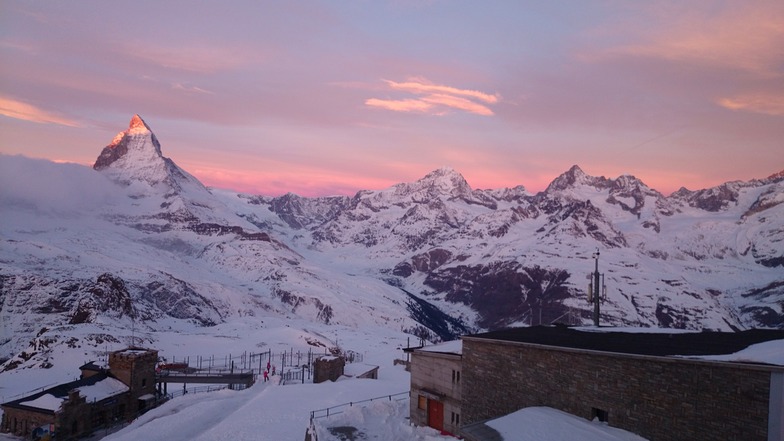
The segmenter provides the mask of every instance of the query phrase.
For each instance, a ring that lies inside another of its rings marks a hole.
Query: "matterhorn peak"
[[[162,155],[160,145],[156,137],[149,127],[139,115],[135,114],[131,120],[128,129],[117,134],[110,144],[105,147],[97,159],[93,167],[96,170],[102,170],[107,168],[117,166],[113,164],[120,162],[119,164],[131,162],[135,163],[142,162],[158,161],[162,159]]]
[[[180,190],[185,185],[198,187],[199,192],[206,191],[201,183],[196,179],[181,169],[172,161],[162,155],[159,141],[142,118],[138,114],[133,116],[127,129],[117,134],[110,144],[104,148],[94,164],[93,168],[105,174],[118,182],[128,184],[139,182],[154,186],[164,185],[163,191],[167,194],[173,194]]]
[[[134,114],[130,122],[129,130],[140,131],[145,130],[151,132],[150,128],[138,114]]]

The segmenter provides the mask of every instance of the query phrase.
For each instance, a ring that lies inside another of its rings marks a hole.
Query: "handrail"
[[[342,413],[342,411],[338,412],[330,412],[331,410],[343,407],[352,407],[356,404],[361,404],[377,400],[386,398],[390,401],[392,401],[393,397],[399,397],[405,394],[406,398],[395,398],[395,401],[401,401],[410,397],[410,391],[376,397],[359,401],[350,402],[337,405],[322,409],[314,410],[310,411],[310,418],[311,422],[315,419],[324,418]],[[321,415],[316,414],[320,412],[325,413]]]
[[[251,376],[256,374],[250,371],[228,372],[192,372],[188,373],[174,371],[162,372],[155,374],[159,377],[202,377],[206,378],[213,377],[227,377],[225,378],[235,377],[237,378]]]

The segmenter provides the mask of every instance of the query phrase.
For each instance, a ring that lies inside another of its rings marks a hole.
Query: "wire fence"
[[[276,372],[281,378],[281,384],[303,383],[311,379],[315,360],[324,355],[340,356],[348,363],[361,363],[364,359],[363,353],[337,348],[324,349],[323,354],[320,350],[314,351],[311,347],[306,351],[292,348],[286,351],[276,352],[270,351],[255,353],[246,351],[238,355],[229,354],[222,356],[179,356],[173,355],[160,358],[167,366],[177,365],[174,371],[185,373],[189,375],[204,375],[234,373],[250,372],[258,379],[264,378],[264,371],[270,376]]]
[[[288,383],[304,383],[306,375],[306,369],[308,379],[310,378],[310,374],[311,370],[308,368],[304,368],[300,370],[289,370],[285,371],[280,374],[281,378],[281,384],[284,385]]]
[[[315,359],[323,355],[334,355],[341,356],[349,363],[362,362],[364,357],[362,353],[350,350],[343,350],[339,348],[324,348],[323,352],[310,348],[306,350],[292,348],[286,351],[274,352],[270,350],[263,352],[251,352],[245,351],[239,354],[226,354],[222,356],[211,355],[207,356],[199,355],[170,355],[161,357],[165,362],[173,364],[184,363],[188,369],[193,370],[218,373],[236,371],[251,371],[257,375],[261,375],[269,366],[274,365],[280,370],[289,367],[311,366]]]

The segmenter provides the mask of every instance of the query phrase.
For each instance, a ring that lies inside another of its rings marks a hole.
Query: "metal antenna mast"
[[[600,253],[598,249],[592,256],[595,261],[595,269],[591,276],[591,282],[589,286],[589,303],[593,303],[593,318],[594,326],[599,327],[600,313],[600,308],[601,294],[603,291],[599,289],[603,287],[603,275],[600,276],[598,269],[598,264]]]

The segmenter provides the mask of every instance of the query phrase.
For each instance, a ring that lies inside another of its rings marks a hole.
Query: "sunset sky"
[[[142,116],[161,141],[163,154],[210,186],[272,196],[291,192],[306,196],[346,194],[413,181],[442,166],[454,167],[475,189],[522,186],[534,193],[576,163],[588,174],[611,178],[630,173],[666,195],[682,186],[697,190],[737,179],[763,178],[784,168],[784,1],[658,1],[461,1],[457,0],[339,1],[62,1],[40,2],[0,0],[0,152],[91,165],[117,132],[124,130],[135,112]]]

